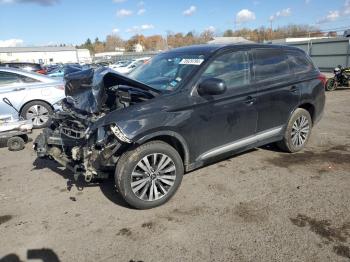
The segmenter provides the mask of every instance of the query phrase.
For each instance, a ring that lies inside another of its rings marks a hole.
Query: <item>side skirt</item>
[[[222,159],[235,154],[241,153],[250,149],[258,147],[281,140],[283,137],[283,130],[284,125],[279,127],[275,128],[264,131],[252,136],[242,139],[236,141],[213,149],[204,153],[197,158],[196,161],[190,164],[185,167],[186,171],[191,171],[200,167],[204,166],[205,164],[214,162],[220,159]]]

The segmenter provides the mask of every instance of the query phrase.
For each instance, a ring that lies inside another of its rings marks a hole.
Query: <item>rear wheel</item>
[[[333,91],[337,88],[337,84],[334,78],[331,78],[327,80],[326,85],[326,91]]]
[[[53,111],[50,105],[42,101],[34,101],[30,102],[24,106],[21,112],[21,116],[25,119],[32,120],[33,126],[35,128],[42,128],[46,126],[48,122],[50,114],[51,116],[53,112]]]
[[[127,203],[136,208],[141,209],[149,209],[163,204],[169,200],[174,195],[181,183],[184,171],[182,159],[176,150],[167,143],[160,141],[152,141],[127,152],[121,156],[116,166],[115,179],[118,190]]]
[[[312,125],[312,120],[309,112],[302,108],[298,108],[292,115],[289,121],[284,135],[284,139],[277,143],[278,147],[284,151],[292,153],[297,152],[303,149],[307,143],[309,139],[311,133]]]

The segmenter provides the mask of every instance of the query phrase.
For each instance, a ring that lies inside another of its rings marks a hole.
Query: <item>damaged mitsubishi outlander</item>
[[[66,76],[65,98],[62,102],[63,111],[57,112],[52,116],[49,126],[38,136],[34,144],[38,157],[49,157],[74,172],[76,177],[82,174],[87,182],[97,179],[103,179],[114,173],[116,187],[121,196],[133,207],[141,209],[156,207],[168,201],[175,193],[179,187],[184,173],[229,156],[252,148],[275,142],[282,149],[291,153],[299,151],[304,148],[310,136],[312,127],[319,121],[323,113],[325,101],[324,88],[325,78],[313,64],[304,51],[290,46],[255,45],[230,45],[226,46],[210,45],[194,46],[176,49],[159,54],[127,76],[121,75],[110,69],[102,68],[75,72]]]

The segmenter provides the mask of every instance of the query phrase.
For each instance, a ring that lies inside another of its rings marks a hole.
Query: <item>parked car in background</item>
[[[134,71],[128,76],[116,73],[112,69],[103,68],[83,71],[69,75],[66,79],[66,92],[67,98],[62,101],[63,112],[57,112],[52,117],[52,124],[35,140],[34,147],[39,157],[50,157],[79,175],[83,175],[86,181],[107,178],[111,170],[115,171],[115,183],[119,193],[131,206],[142,209],[156,207],[168,201],[175,193],[179,187],[184,173],[237,153],[274,142],[283,150],[293,153],[302,150],[306,145],[310,137],[312,128],[322,117],[325,103],[325,78],[314,65],[308,55],[298,48],[284,46],[248,44],[223,46],[211,45],[194,46],[176,49],[160,54]]]
[[[143,57],[145,58],[140,58],[136,59],[129,63],[125,65],[113,69],[119,73],[124,74],[128,74],[130,73],[138,67],[143,64],[149,60],[150,60],[150,57]]]
[[[50,71],[47,75],[47,76],[59,79],[63,79],[65,75],[65,74],[76,71],[89,69],[90,68],[88,65],[84,65],[82,66],[78,64],[65,64],[65,65],[58,67]]]
[[[0,66],[5,67],[9,67],[16,68],[24,70],[38,73],[42,74],[46,74],[46,70],[41,64],[37,63],[18,62],[17,62],[9,62],[5,63],[0,63]]]
[[[64,75],[64,68],[62,67],[57,67],[54,69],[50,70],[47,74],[47,76],[55,78],[58,78],[63,79]]]
[[[132,63],[135,60],[121,60],[109,65],[108,67],[114,70],[115,70],[121,67],[125,67]]]
[[[32,120],[34,128],[41,128],[46,125],[50,115],[52,114],[55,109],[60,109],[60,101],[65,97],[64,92],[64,87],[63,82],[40,74],[26,71],[19,69],[7,67],[0,67],[0,115],[7,114],[18,115],[16,111],[3,102],[3,98],[8,98],[13,105],[18,110],[21,117]]]

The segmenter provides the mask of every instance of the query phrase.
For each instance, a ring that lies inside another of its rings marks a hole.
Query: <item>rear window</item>
[[[282,50],[276,49],[257,49],[253,51],[254,61],[254,69],[255,79],[257,82],[279,78],[290,75],[291,71],[289,67],[288,60],[287,56],[283,52]]]
[[[314,70],[315,68],[310,58],[301,52],[295,51],[288,51],[288,61],[291,69],[294,74],[302,73],[306,73]]]

